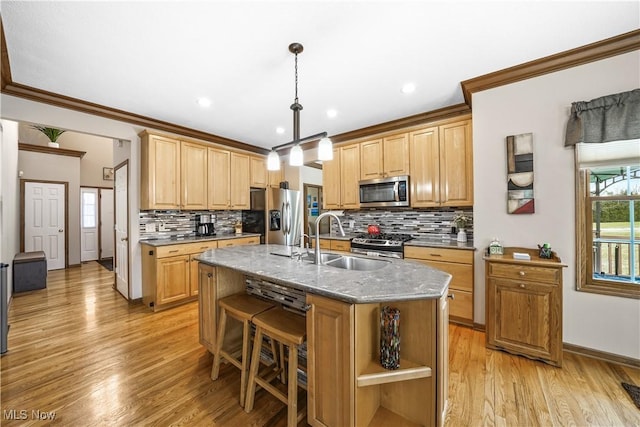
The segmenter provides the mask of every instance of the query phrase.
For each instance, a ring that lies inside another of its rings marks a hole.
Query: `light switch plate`
[[[156,230],[155,223],[149,223],[145,224],[145,232],[155,232]]]

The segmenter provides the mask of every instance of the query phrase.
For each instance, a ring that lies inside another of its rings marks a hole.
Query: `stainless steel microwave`
[[[410,206],[409,193],[409,176],[398,176],[393,177],[365,180],[359,182],[360,207],[406,207]]]

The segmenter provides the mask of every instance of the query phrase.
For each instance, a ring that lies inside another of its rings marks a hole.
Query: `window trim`
[[[588,169],[580,169],[576,159],[576,252],[577,255],[576,260],[577,264],[576,273],[576,290],[578,291],[594,293],[629,298],[640,299],[640,286],[601,279],[594,279],[592,274],[593,268],[592,251],[591,249],[593,244],[592,227],[591,206],[586,202],[590,201],[589,190]]]

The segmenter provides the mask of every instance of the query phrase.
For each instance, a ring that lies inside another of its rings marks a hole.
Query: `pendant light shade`
[[[300,145],[296,145],[291,148],[290,155],[289,164],[292,166],[302,166],[303,164],[303,151]]]
[[[333,160],[333,150],[332,143],[331,139],[325,137],[320,140],[318,146],[318,159],[323,161],[326,160]]]
[[[269,154],[267,158],[267,170],[271,171],[275,171],[280,170],[280,160],[279,156],[275,150],[272,150]]]

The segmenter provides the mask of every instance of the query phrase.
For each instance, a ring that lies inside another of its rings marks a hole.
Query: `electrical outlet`
[[[349,227],[350,229],[354,229],[355,225],[355,221],[353,220],[349,220]]]
[[[155,223],[147,223],[145,226],[145,232],[155,232],[156,230]]]
[[[165,223],[160,221],[158,230],[162,232],[162,231],[166,231]]]

